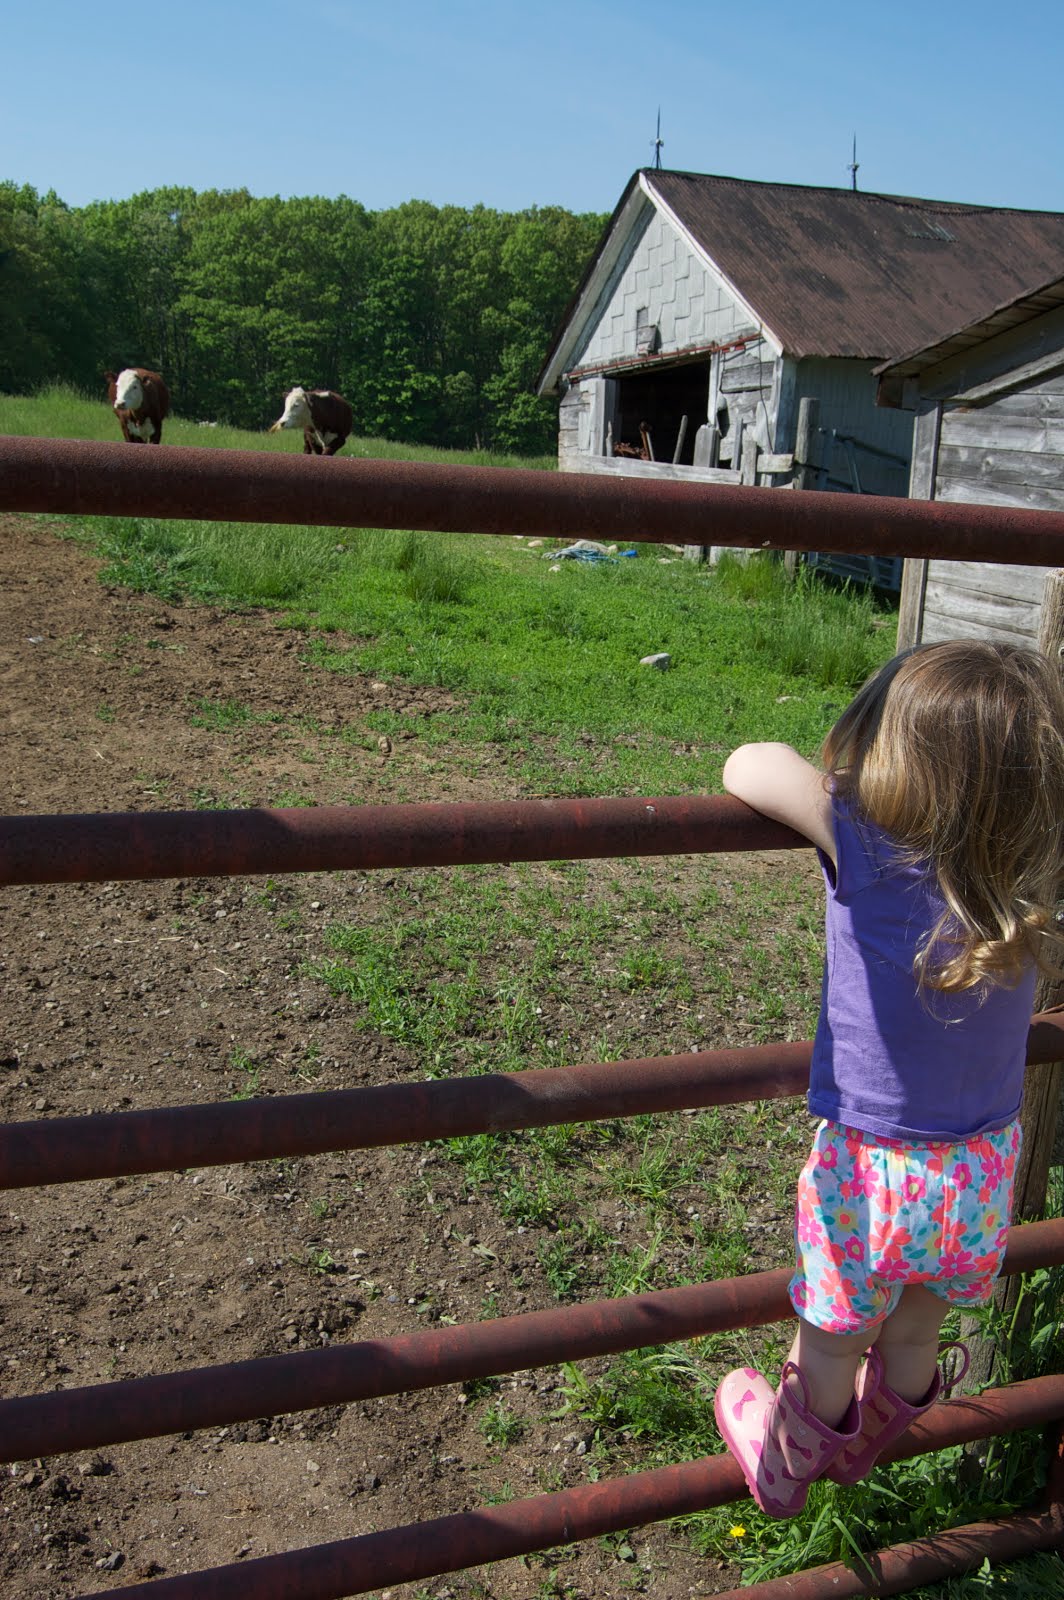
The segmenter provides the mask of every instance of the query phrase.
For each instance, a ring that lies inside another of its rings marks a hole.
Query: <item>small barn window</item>
[[[647,307],[639,307],[636,312],[636,351],[638,355],[645,355],[657,352],[659,341],[659,326],[649,322],[649,312]]]

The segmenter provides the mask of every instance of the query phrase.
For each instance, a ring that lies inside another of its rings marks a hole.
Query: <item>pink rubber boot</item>
[[[861,1416],[859,1436],[842,1449],[824,1474],[838,1484],[853,1485],[866,1476],[882,1452],[905,1432],[911,1424],[937,1401],[943,1389],[944,1381],[941,1369],[937,1368],[932,1382],[922,1401],[915,1404],[903,1400],[883,1379],[883,1362],[874,1344],[857,1376],[856,1390]],[[962,1343],[943,1345],[941,1354],[953,1348],[961,1352],[962,1364],[951,1380],[950,1387],[963,1377],[969,1366],[968,1350]]]
[[[778,1390],[774,1392],[766,1379],[752,1368],[740,1368],[728,1374],[717,1389],[714,1402],[715,1415],[722,1437],[740,1466],[754,1500],[764,1512],[779,1519],[794,1516],[804,1508],[810,1484],[823,1475],[842,1449],[853,1444],[859,1435],[861,1415],[855,1398],[836,1430],[830,1429],[808,1410],[808,1385],[799,1368],[789,1361],[784,1366]]]

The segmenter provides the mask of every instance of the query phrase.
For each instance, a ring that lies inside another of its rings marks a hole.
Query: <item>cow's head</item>
[[[284,429],[305,429],[313,426],[309,401],[307,392],[301,385],[291,389],[285,397],[283,415],[269,428],[270,433]]]
[[[142,407],[144,400],[144,390],[138,374],[132,369],[126,369],[119,373],[115,382],[115,396],[113,404],[115,410],[123,410],[136,411]]]

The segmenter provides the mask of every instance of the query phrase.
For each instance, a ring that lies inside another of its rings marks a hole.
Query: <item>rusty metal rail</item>
[[[799,550],[1004,562],[1051,566],[1064,565],[1064,513],[808,491],[795,494],[768,489],[527,470],[313,457],[196,447],[131,450],[122,443],[0,437],[0,509],[19,511],[193,519],[573,537]]]
[[[517,1315],[309,1351],[0,1400],[0,1463],[133,1441],[196,1428],[220,1426],[278,1414],[352,1402],[702,1336],[741,1327],[753,1327],[794,1317],[786,1291],[789,1271],[781,1269],[674,1289]],[[1010,1228],[1004,1268],[1005,1273],[1029,1272],[1064,1262],[1064,1219]]]
[[[812,1046],[804,1043],[786,1043],[421,1082],[65,1118],[54,1117],[0,1126],[0,1190],[329,1152],[665,1112],[797,1095],[806,1087]],[[1027,1059],[1030,1066],[1048,1065],[1064,1057],[1064,1013],[1043,1013],[1031,1019]]]
[[[745,1496],[746,1487],[737,1464],[726,1454],[653,1471],[395,1528],[350,1539],[97,1594],[96,1600],[229,1600],[237,1593],[245,1600],[337,1600],[388,1585],[408,1582],[723,1505]],[[1064,1375],[1052,1375],[934,1406],[882,1459],[890,1461],[1040,1425],[1064,1415]],[[824,1587],[806,1594],[831,1595],[837,1591]]]
[[[411,804],[237,810],[11,816],[0,818],[0,885],[105,881],[441,866],[484,863],[810,848],[809,842],[785,826],[761,817],[732,797],[678,796],[657,798],[550,799],[518,802]]]

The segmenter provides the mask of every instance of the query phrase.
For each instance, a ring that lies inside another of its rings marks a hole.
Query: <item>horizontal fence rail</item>
[[[198,1428],[220,1426],[318,1407],[343,1404],[657,1345],[793,1318],[787,1291],[790,1270],[777,1269],[725,1280],[535,1312],[309,1351],[0,1400],[0,1463],[117,1444]],[[1010,1228],[1003,1272],[1026,1273],[1064,1262],[1064,1219]]]
[[[546,799],[534,801],[394,804],[273,809],[0,816],[0,885],[426,867],[528,861],[811,848],[809,841],[782,824],[770,822],[733,797],[679,796],[655,798]]]
[[[209,1570],[98,1593],[95,1600],[230,1600],[233,1595],[255,1600],[331,1600],[528,1553],[726,1504],[746,1496],[747,1490],[737,1463],[727,1454],[477,1510]],[[1053,1375],[935,1405],[882,1459],[887,1462],[1040,1425],[1064,1415],[1064,1375]]]
[[[892,556],[919,556],[1051,566],[1064,565],[1064,513],[809,491],[788,493],[777,490],[517,469],[313,457],[265,452],[166,446],[136,452],[121,442],[54,440],[0,436],[0,509],[19,511],[383,528],[710,545]]]
[[[284,1157],[617,1118],[798,1095],[807,1088],[812,1046],[808,1041],[436,1080],[135,1111],[48,1118],[0,1126],[0,1190]],[[1049,1012],[1033,1017],[1028,1037],[1028,1066],[1048,1065],[1064,1057],[1064,1012]]]

